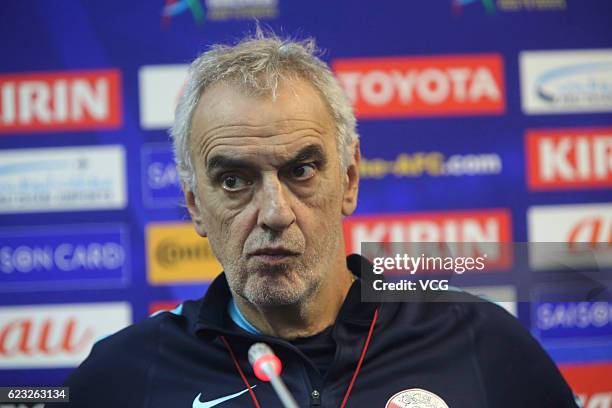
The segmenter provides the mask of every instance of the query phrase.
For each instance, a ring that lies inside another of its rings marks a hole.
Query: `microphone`
[[[255,374],[257,378],[263,381],[270,382],[282,403],[285,408],[299,408],[295,400],[280,377],[282,366],[281,362],[268,345],[262,342],[253,344],[249,349],[248,354],[248,359],[253,368]]]

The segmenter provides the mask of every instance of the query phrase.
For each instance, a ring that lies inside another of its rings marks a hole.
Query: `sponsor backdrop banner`
[[[101,1],[39,2],[26,0],[6,2],[0,15],[0,46],[5,57],[0,61],[0,385],[58,385],[88,353],[94,340],[188,299],[201,297],[221,268],[206,240],[198,236],[188,222],[168,137],[175,104],[182,91],[189,61],[213,42],[231,42],[254,29],[254,18],[283,35],[315,37],[357,111],[362,151],[360,198],[357,213],[345,221],[346,252],[360,252],[363,242],[389,241],[414,242],[529,243],[554,242],[561,255],[551,259],[535,249],[501,258],[497,264],[542,279],[566,267],[597,278],[601,288],[610,287],[612,256],[612,3],[607,0],[444,0],[429,2],[388,2],[253,0],[156,0],[144,2]],[[513,273],[492,272],[492,278],[468,290],[495,300],[521,320],[560,365],[586,406],[612,405],[610,383],[594,381],[609,377],[612,360],[612,300],[605,290],[567,299],[527,290]],[[582,288],[566,277],[560,290]]]
[[[22,229],[10,229],[0,230],[0,291],[20,291],[61,290],[71,286],[76,289],[86,286],[93,288],[108,286],[122,287],[129,283],[129,240],[126,227],[120,225],[104,224],[83,224],[76,226],[59,226]]]
[[[5,368],[70,367],[76,365],[87,356],[94,342],[120,329],[132,321],[129,304],[125,302],[61,304],[0,307],[0,330],[2,334],[2,351],[3,357],[0,361],[0,367]]]

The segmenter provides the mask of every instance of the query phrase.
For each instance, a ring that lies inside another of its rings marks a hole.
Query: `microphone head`
[[[255,374],[257,378],[263,381],[270,381],[270,375],[279,377],[282,370],[282,366],[281,362],[268,345],[262,342],[253,344],[249,349],[248,354],[248,359],[253,368]]]
[[[254,365],[257,360],[266,355],[270,355],[274,356],[274,353],[270,347],[266,343],[258,342],[260,343],[255,343],[249,348],[248,353],[248,359],[251,365]]]

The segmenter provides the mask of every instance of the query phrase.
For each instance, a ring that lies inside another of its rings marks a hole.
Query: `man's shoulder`
[[[138,405],[148,386],[151,367],[155,364],[159,348],[160,339],[170,336],[190,336],[200,301],[190,301],[182,304],[173,310],[161,311],[104,338],[98,340],[94,345],[89,355],[73,373],[68,378],[65,384],[71,388],[71,407],[94,406],[110,406],[115,403],[113,395],[122,395],[124,401],[131,401]],[[93,395],[102,395],[96,405],[91,402],[85,403]],[[107,393],[110,389],[115,390],[113,394]]]
[[[497,329],[504,327],[511,330],[515,330],[517,326],[523,327],[515,315],[508,310],[508,306],[515,308],[516,303],[507,301],[487,298],[467,292],[463,290],[457,290],[448,293],[446,302],[458,311],[462,316],[474,319],[477,328],[488,328],[493,327]]]
[[[511,305],[515,308],[516,303],[497,301],[472,294],[462,290],[448,292],[441,301],[449,311],[451,310],[458,321],[464,323],[470,330],[470,334],[473,338],[472,340],[478,344],[485,342],[494,342],[499,346],[503,344],[514,344],[521,343],[525,346],[540,348],[538,344],[515,315],[506,308]]]
[[[415,323],[428,323],[434,320],[441,320],[459,322],[470,325],[475,330],[479,330],[492,327],[504,327],[514,330],[517,325],[521,326],[517,318],[504,308],[504,302],[494,302],[489,299],[472,294],[460,289],[436,293],[422,293],[415,301],[397,302],[396,307],[399,315],[404,319],[409,319]]]
[[[453,303],[454,307],[462,313],[469,322],[474,361],[479,370],[481,379],[487,392],[487,398],[491,406],[498,406],[504,402],[514,406],[526,406],[575,407],[573,394],[553,361],[540,344],[516,317],[500,305],[463,292],[460,302]],[[523,393],[508,393],[508,390],[523,390]],[[529,388],[536,382],[540,385],[537,389]],[[499,382],[499,377],[506,380]],[[545,401],[545,405],[540,404]]]
[[[512,303],[496,302],[460,290],[438,294],[415,301],[383,304],[383,309],[387,309],[385,320],[390,334],[396,336],[412,335],[419,332],[424,336],[436,337],[444,333],[464,342],[474,345],[479,349],[490,347],[498,351],[505,348],[509,350],[528,349],[538,354],[542,352],[541,347],[515,315],[511,313],[506,309]]]
[[[191,330],[197,315],[197,311],[200,301],[187,301],[172,309],[157,311],[148,317],[125,328],[98,340],[94,346],[92,352],[103,353],[117,353],[122,354],[135,352],[139,353],[146,352],[149,347],[154,345],[158,340],[161,331],[185,332],[186,334]],[[132,350],[131,345],[137,348]]]
[[[450,300],[449,305],[455,309],[460,317],[469,321],[473,331],[476,341],[493,336],[497,339],[506,342],[513,342],[520,340],[529,343],[529,345],[536,345],[537,343],[516,316],[516,303],[502,300],[490,299],[462,291],[449,294]],[[514,311],[510,312],[509,307]]]
[[[456,356],[457,350],[468,360],[482,386],[488,406],[514,406],[575,407],[572,393],[552,360],[538,342],[515,316],[499,305],[487,300],[462,291],[457,291],[442,295],[438,295],[420,302],[409,302],[389,306],[397,309],[395,325],[391,320],[389,326],[395,326],[391,331],[399,338],[416,331],[423,338],[427,338],[429,347],[439,347],[438,355],[445,359],[451,359],[450,353]],[[537,383],[539,387],[532,387]]]

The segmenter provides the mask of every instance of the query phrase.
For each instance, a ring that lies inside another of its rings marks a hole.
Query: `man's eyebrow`
[[[319,145],[314,144],[310,144],[301,149],[294,157],[284,164],[285,167],[290,167],[294,165],[298,165],[304,162],[308,161],[312,161],[317,163],[320,167],[324,167],[327,163],[327,158],[322,149]]]
[[[254,168],[253,164],[246,161],[234,158],[223,155],[215,155],[209,159],[206,167],[208,172],[212,172],[213,170],[220,169],[234,168],[245,169]]]
[[[327,164],[327,158],[320,146],[315,144],[310,144],[301,149],[295,156],[282,165],[285,167],[289,167],[300,164],[307,161],[311,161],[316,162],[322,168]],[[206,166],[207,172],[212,172],[218,169],[253,169],[255,166],[251,163],[247,161],[219,154],[211,157]]]

